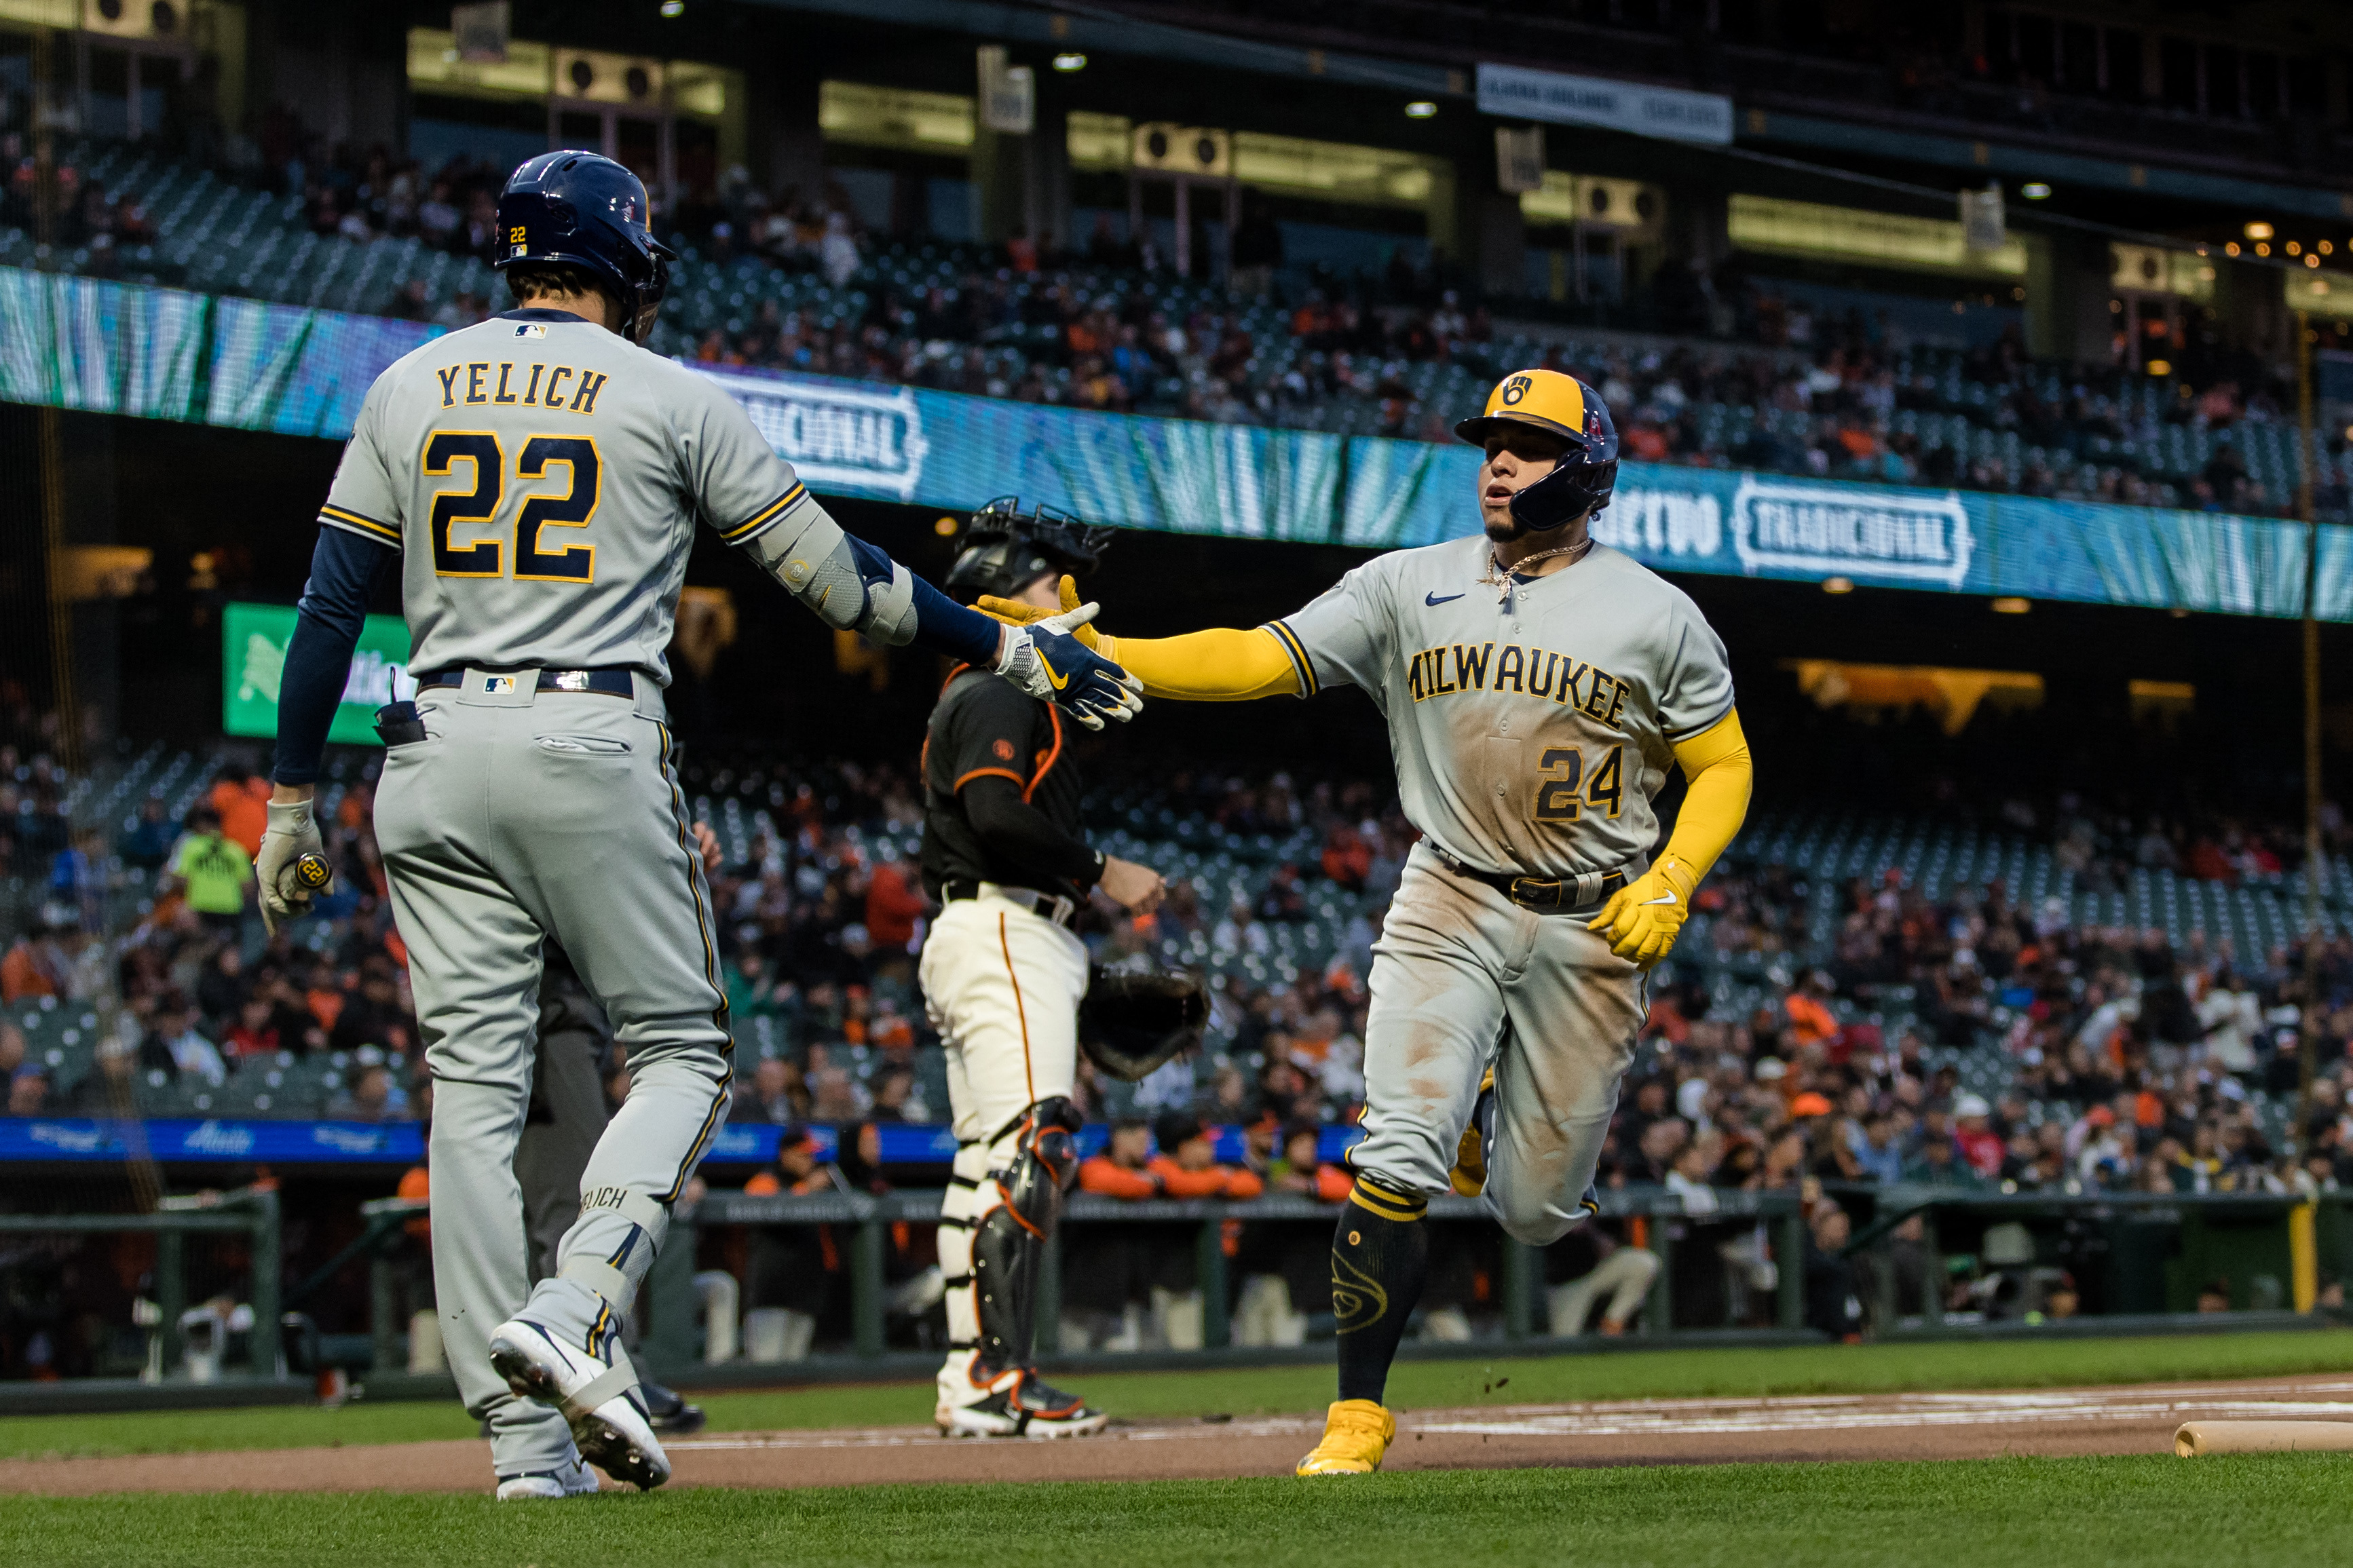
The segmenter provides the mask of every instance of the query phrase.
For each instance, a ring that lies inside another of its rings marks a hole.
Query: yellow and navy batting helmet
[[[1455,434],[1474,445],[1483,445],[1496,427],[1515,423],[1562,437],[1569,445],[1553,471],[1513,497],[1512,514],[1523,527],[1538,531],[1552,529],[1606,507],[1612,494],[1620,447],[1614,424],[1599,396],[1579,379],[1553,370],[1529,369],[1509,374],[1492,390],[1482,415],[1459,422]]]

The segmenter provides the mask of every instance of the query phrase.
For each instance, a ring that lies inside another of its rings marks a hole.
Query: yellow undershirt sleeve
[[[1687,869],[1694,888],[1707,873],[1741,828],[1751,795],[1754,767],[1736,710],[1703,732],[1672,745],[1673,753],[1690,785],[1674,829],[1662,853],[1660,862],[1677,861]]]
[[[1213,628],[1166,638],[1098,637],[1096,650],[1143,680],[1146,697],[1177,700],[1237,701],[1299,692],[1297,668],[1275,634],[1262,627],[1253,629]]]

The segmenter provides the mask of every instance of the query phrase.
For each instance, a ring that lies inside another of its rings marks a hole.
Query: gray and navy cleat
[[[490,1361],[515,1394],[557,1407],[565,1414],[582,1456],[617,1479],[650,1490],[670,1478],[670,1467],[638,1392],[636,1373],[620,1344],[614,1315],[607,1309],[585,1336],[565,1336],[528,1316],[510,1320],[496,1330],[491,1340]]]

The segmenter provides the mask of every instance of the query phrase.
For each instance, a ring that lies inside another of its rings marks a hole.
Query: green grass
[[[2332,1373],[2353,1369],[2353,1330],[2121,1339],[1663,1351],[1529,1358],[1400,1362],[1391,1378],[1389,1402],[1402,1409],[1651,1397],[1726,1396],[2115,1384]],[[88,1455],[370,1444],[471,1436],[476,1427],[454,1405],[416,1403],[371,1405],[363,1401],[333,1410],[305,1406],[0,1418],[0,1459],[50,1454]],[[1128,1418],[1317,1411],[1332,1397],[1328,1366],[1101,1374],[1065,1380],[1101,1405]],[[929,1384],[901,1384],[704,1394],[713,1431],[918,1425],[929,1416]]]
[[[439,1496],[156,1496],[70,1500],[14,1499],[0,1512],[0,1560],[16,1565],[165,1563],[227,1568],[319,1563],[512,1568],[555,1563],[714,1567],[799,1563],[979,1568],[1013,1563],[1233,1564],[1249,1568],[1420,1568],[1459,1563],[1659,1564],[1679,1568],[2064,1563],[2071,1568],[2196,1568],[2353,1563],[2342,1507],[2353,1468],[2344,1457],[2278,1455],[2187,1461],[2152,1457],[1393,1474],[1354,1479],[843,1489],[794,1492],[680,1490],[504,1508],[484,1498]]]

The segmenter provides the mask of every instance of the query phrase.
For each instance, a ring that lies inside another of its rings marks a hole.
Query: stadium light
[[[1062,73],[1074,73],[1083,69],[1088,63],[1086,54],[1076,52],[1056,53],[1051,61],[1052,68]]]
[[[2045,182],[2030,182],[2021,186],[2021,194],[2026,199],[2032,201],[2042,201],[2049,198],[2052,193],[2052,187]]]
[[[2145,363],[2144,369],[2147,374],[2156,376],[2170,375],[2172,369],[2169,361],[2163,359],[2151,359]]]
[[[665,18],[674,19],[683,16],[685,9],[684,0],[662,0],[659,9],[659,15]]]
[[[956,519],[952,516],[943,515],[936,520],[934,528],[935,534],[944,538],[952,537],[956,531],[958,525]]]
[[[1841,575],[1835,575],[1824,579],[1820,585],[1824,593],[1833,595],[1843,595],[1852,593],[1855,585],[1851,578]]]
[[[2010,615],[2025,615],[2031,610],[2031,601],[2025,597],[2010,596],[1995,597],[1991,602],[1991,608],[1996,614]]]
[[[2250,221],[2243,226],[2244,238],[2254,241],[2265,241],[2274,237],[2274,227],[2271,223],[2261,221]]]
[[[1406,104],[1405,112],[1409,118],[1424,119],[1434,117],[1438,111],[1438,107],[1434,101],[1427,100],[1416,100]]]

